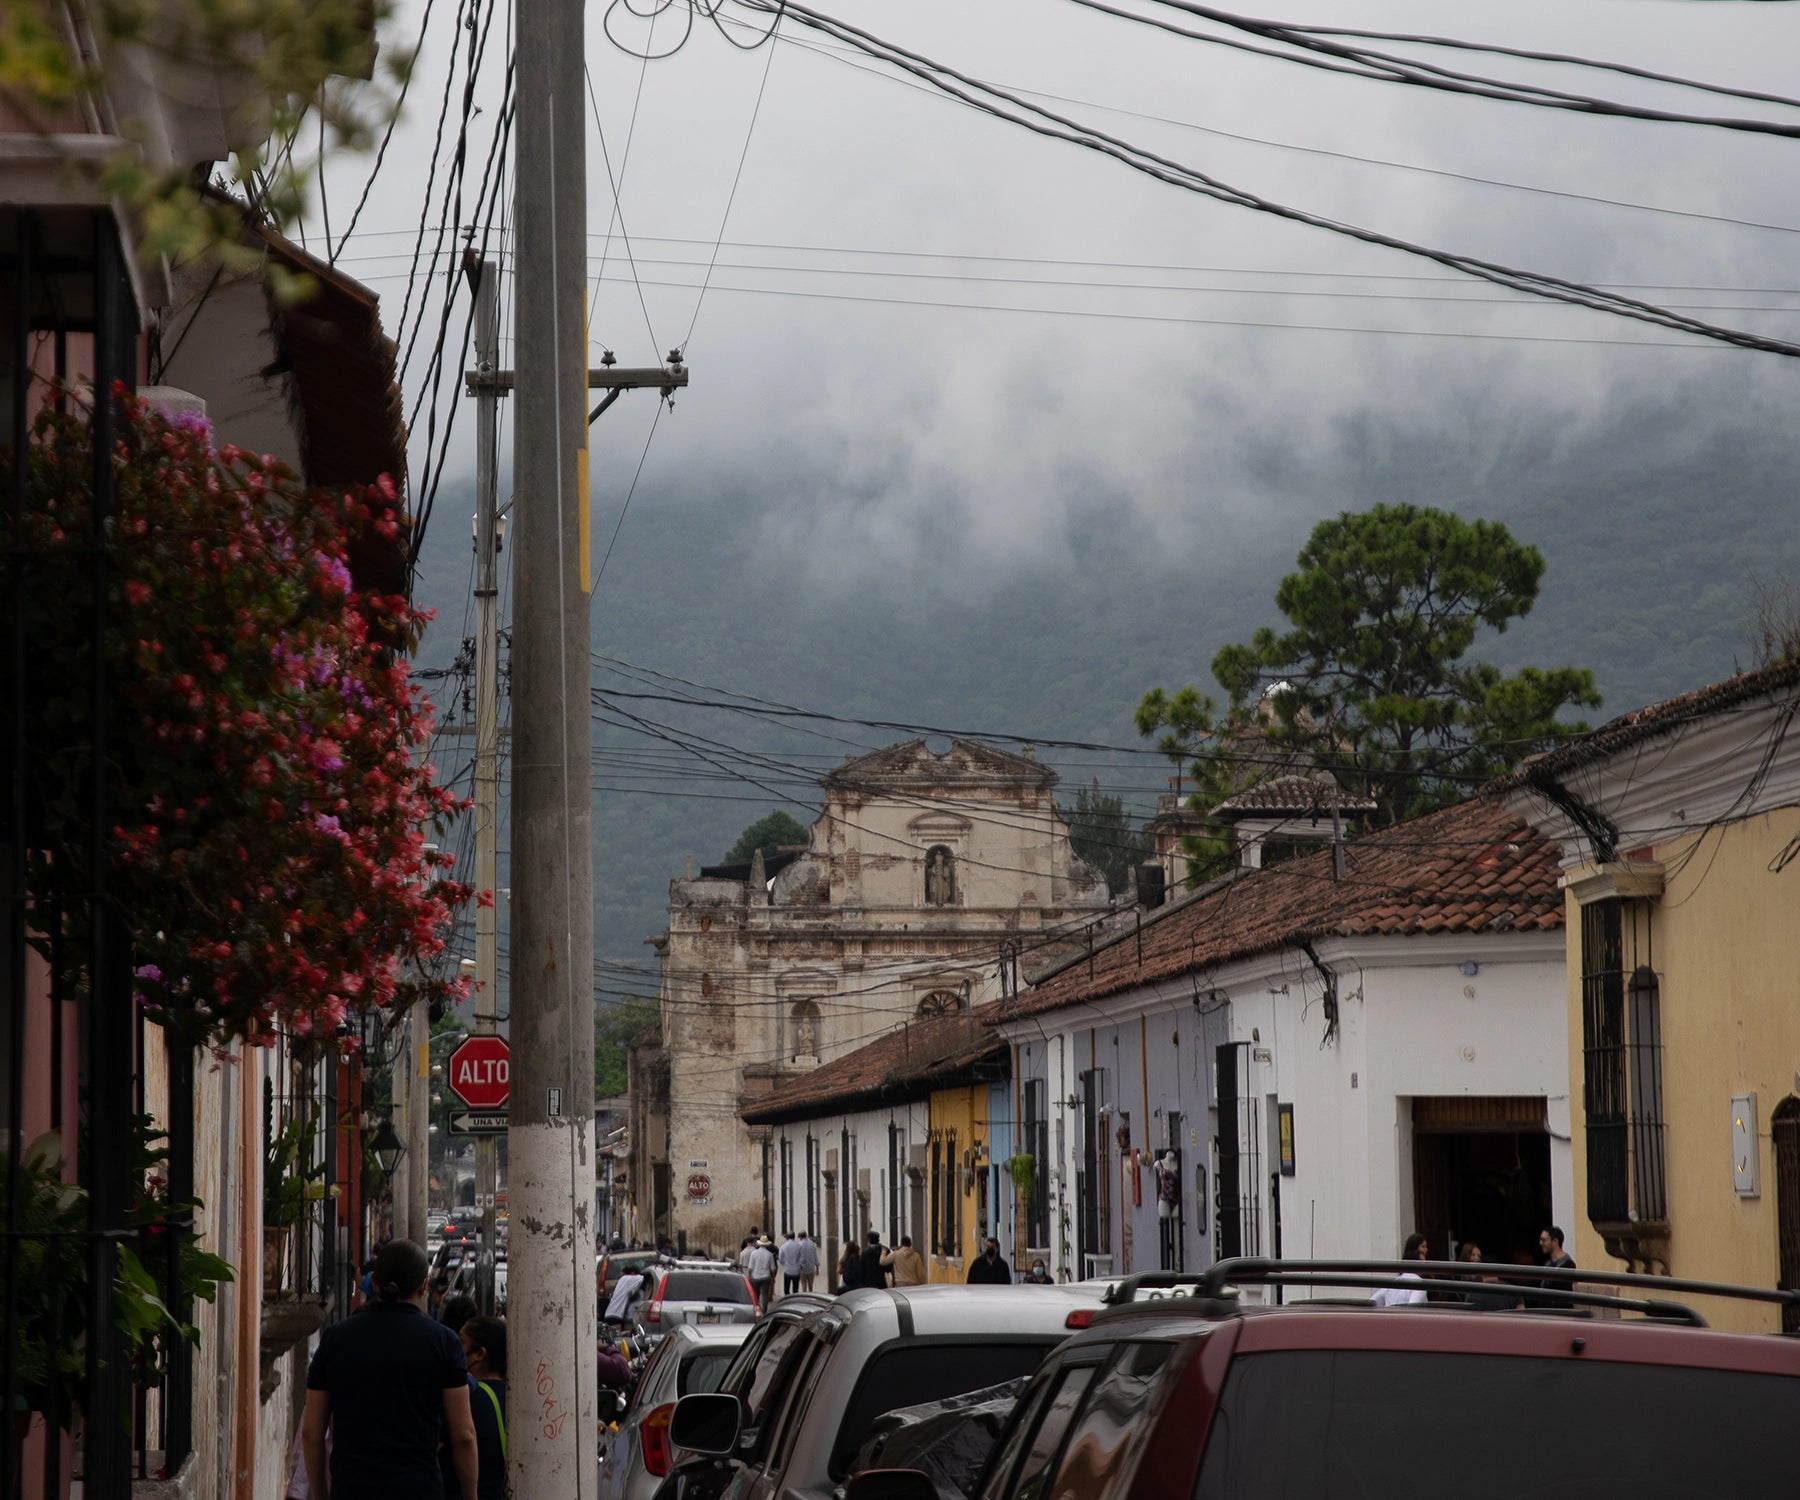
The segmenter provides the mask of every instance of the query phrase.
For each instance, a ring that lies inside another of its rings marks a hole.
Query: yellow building
[[[1529,764],[1507,782],[1508,799],[1563,846],[1569,934],[1568,1021],[1574,1174],[1581,1221],[1564,1227],[1576,1262],[1765,1287],[1800,1287],[1800,999],[1796,998],[1794,937],[1800,923],[1800,662],[1790,661],[1640,710]],[[1718,1326],[1800,1331],[1800,1312],[1759,1303],[1712,1301],[1702,1311]]]
[[[927,1200],[928,1210],[923,1242],[915,1236],[915,1245],[925,1257],[930,1282],[964,1282],[970,1265],[981,1252],[981,1237],[991,1217],[987,1198],[990,1186],[988,1120],[989,1087],[982,1084],[935,1089],[929,1097]]]

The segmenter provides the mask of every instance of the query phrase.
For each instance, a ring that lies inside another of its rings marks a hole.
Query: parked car
[[[799,1336],[802,1345],[785,1367],[775,1428],[751,1457],[738,1452],[746,1421],[738,1401],[725,1394],[698,1394],[681,1399],[671,1422],[671,1438],[681,1447],[726,1458],[737,1468],[725,1492],[733,1500],[827,1500],[849,1474],[858,1450],[885,1413],[1007,1382],[1034,1371],[1045,1355],[1102,1306],[1100,1290],[1069,1285],[1028,1290],[1013,1286],[928,1285],[920,1287],[852,1290],[804,1320]]]
[[[491,1274],[493,1290],[493,1310],[498,1315],[504,1315],[507,1301],[508,1273],[506,1252],[495,1251],[490,1260],[489,1254],[471,1245],[460,1258],[450,1264],[445,1296],[461,1292],[473,1297],[479,1306],[483,1303],[482,1282]]]
[[[1486,1295],[1503,1286],[1523,1308],[1489,1312],[1467,1299],[1466,1268],[1437,1263],[1227,1262],[1200,1276],[1125,1278],[1109,1307],[1047,1358],[1018,1403],[976,1490],[977,1500],[1128,1500],[1156,1496],[1322,1500],[1336,1495],[1451,1494],[1470,1500],[1585,1494],[1713,1497],[1792,1482],[1791,1414],[1800,1410],[1800,1340],[1713,1331],[1672,1299],[1704,1284],[1594,1272],[1534,1273],[1530,1282],[1482,1284]],[[845,1500],[925,1500],[940,1493],[925,1472],[889,1468],[851,1477]],[[1414,1272],[1442,1299],[1396,1308],[1364,1301],[1374,1286],[1408,1286]],[[1289,1306],[1252,1305],[1231,1295],[1233,1285],[1283,1288]],[[1290,1301],[1304,1292],[1347,1287],[1359,1300]],[[1732,1294],[1800,1305],[1800,1294],[1742,1288]]]
[[[596,1259],[597,1291],[602,1313],[615,1290],[617,1279],[628,1271],[647,1271],[661,1263],[661,1257],[656,1250],[630,1250],[599,1254]]]
[[[675,1402],[690,1392],[716,1392],[752,1326],[740,1323],[702,1327],[683,1324],[662,1341],[650,1359],[608,1445],[601,1469],[600,1500],[651,1500],[674,1465],[676,1453],[667,1433]]]
[[[705,1325],[754,1322],[760,1310],[750,1281],[737,1269],[676,1264],[654,1268],[638,1318],[646,1332],[660,1335],[684,1324]]]
[[[741,1464],[758,1462],[766,1451],[780,1403],[790,1389],[792,1369],[813,1345],[805,1333],[808,1318],[831,1305],[829,1297],[804,1293],[781,1298],[772,1311],[752,1327],[717,1389],[736,1401],[740,1417],[736,1449],[728,1456],[706,1455],[678,1449],[676,1464],[656,1492],[656,1500],[716,1500],[731,1482]]]

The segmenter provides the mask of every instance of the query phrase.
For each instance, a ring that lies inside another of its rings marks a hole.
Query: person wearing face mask
[[[1012,1270],[1001,1257],[998,1239],[989,1236],[983,1254],[975,1260],[968,1273],[966,1281],[970,1284],[1012,1284]]]
[[[504,1418],[506,1394],[506,1324],[501,1318],[473,1316],[461,1327],[460,1338],[468,1367],[471,1410],[476,1433],[478,1457],[477,1500],[506,1500],[506,1427]],[[445,1465],[444,1492],[447,1500],[457,1500],[460,1493],[452,1467]]]
[[[1035,1258],[1024,1280],[1027,1284],[1048,1285],[1054,1284],[1053,1279],[1048,1272],[1044,1262],[1041,1258]]]

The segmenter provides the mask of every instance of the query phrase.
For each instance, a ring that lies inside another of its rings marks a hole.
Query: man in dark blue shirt
[[[377,1299],[356,1315],[326,1330],[310,1367],[302,1432],[311,1500],[440,1500],[444,1493],[439,1461],[439,1422],[444,1422],[462,1500],[478,1500],[478,1454],[466,1361],[459,1337],[424,1313],[429,1267],[423,1249],[411,1241],[398,1240],[383,1248],[372,1276]],[[328,1470],[325,1448],[326,1426],[334,1432]]]

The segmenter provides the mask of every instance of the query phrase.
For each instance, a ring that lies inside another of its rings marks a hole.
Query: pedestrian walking
[[[800,1290],[809,1293],[813,1291],[815,1279],[820,1265],[820,1257],[817,1243],[810,1238],[807,1230],[801,1229],[797,1236],[800,1247],[799,1256],[799,1264]]]
[[[1373,1305],[1385,1307],[1423,1303],[1429,1299],[1425,1289],[1422,1285],[1416,1288],[1396,1287],[1378,1289],[1369,1299]],[[1402,1258],[1405,1262],[1429,1258],[1429,1248],[1425,1235],[1413,1232],[1405,1241]],[[1401,1276],[1402,1280],[1420,1281],[1416,1273],[1404,1272]]]
[[[986,1241],[983,1254],[976,1259],[969,1269],[966,1280],[968,1284],[1011,1284],[1012,1276],[1011,1269],[1000,1255],[1000,1247],[997,1239],[990,1236]]]
[[[474,1298],[467,1293],[457,1292],[445,1298],[439,1310],[438,1320],[454,1333],[460,1333],[467,1321],[478,1313],[478,1308]]]
[[[911,1237],[903,1235],[898,1248],[883,1255],[880,1264],[891,1272],[893,1285],[899,1287],[923,1285],[927,1278],[926,1269],[923,1259],[913,1247]]]
[[[838,1293],[846,1292],[862,1286],[862,1256],[860,1250],[854,1241],[850,1241],[846,1245],[837,1269]]]
[[[773,1299],[774,1283],[777,1266],[777,1259],[768,1236],[761,1236],[748,1257],[747,1272],[760,1312],[769,1312]]]
[[[777,1253],[777,1259],[783,1278],[783,1296],[791,1296],[799,1291],[802,1283],[804,1262],[802,1244],[790,1231],[784,1230],[782,1234],[782,1242]]]
[[[500,1317],[472,1316],[464,1324],[459,1335],[468,1369],[471,1413],[475,1429],[478,1459],[477,1500],[506,1500],[506,1326]],[[460,1483],[445,1449],[444,1494],[447,1500],[460,1500]]]
[[[882,1257],[883,1253],[878,1231],[871,1229],[867,1236],[867,1244],[862,1253],[861,1278],[860,1284],[865,1287],[884,1288],[889,1284]]]
[[[1539,1249],[1544,1258],[1544,1264],[1551,1268],[1574,1269],[1577,1262],[1564,1250],[1565,1238],[1564,1233],[1559,1227],[1552,1225],[1540,1230]]]
[[[1045,1264],[1041,1258],[1034,1258],[1024,1281],[1029,1284],[1040,1285],[1049,1285],[1054,1284]]]
[[[440,1460],[440,1422],[447,1431],[448,1461],[457,1478],[457,1500],[478,1500],[479,1456],[471,1407],[467,1362],[458,1336],[425,1314],[429,1265],[421,1246],[399,1239],[382,1248],[371,1276],[375,1299],[362,1313],[325,1329],[309,1370],[302,1428],[310,1500],[439,1500],[446,1492]],[[327,1462],[326,1427],[333,1433]]]

